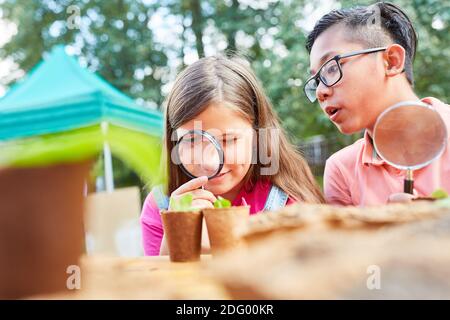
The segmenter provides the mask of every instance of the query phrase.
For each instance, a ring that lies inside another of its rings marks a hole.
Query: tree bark
[[[204,47],[202,39],[203,35],[203,27],[204,23],[203,18],[201,7],[201,0],[192,0],[190,4],[190,8],[192,15],[192,29],[195,35],[196,39],[196,47],[199,58],[205,57],[204,56]]]

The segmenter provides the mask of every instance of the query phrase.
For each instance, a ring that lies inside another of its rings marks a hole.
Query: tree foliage
[[[161,108],[171,82],[179,70],[197,58],[217,52],[238,52],[248,58],[266,90],[286,129],[296,143],[318,134],[339,138],[341,144],[350,143],[355,137],[345,137],[338,132],[317,106],[307,102],[301,89],[307,74],[309,58],[304,46],[306,35],[315,22],[310,15],[314,10],[331,1],[279,0],[160,0],[85,0],[81,1],[59,0],[32,1],[28,0],[0,0],[2,19],[16,23],[18,31],[0,51],[0,59],[10,58],[27,73],[53,45],[63,43],[70,45],[75,52],[80,54],[80,60],[118,88],[133,97],[154,106]],[[419,43],[415,66],[416,90],[419,96],[435,96],[445,101],[450,101],[450,31],[450,1],[424,0],[396,1],[412,18],[419,35]],[[67,26],[71,16],[67,9],[71,6],[79,8],[80,18],[78,27],[72,29]],[[334,2],[334,7],[375,3],[363,0]]]

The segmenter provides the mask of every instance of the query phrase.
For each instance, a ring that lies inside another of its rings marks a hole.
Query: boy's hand
[[[191,194],[193,198],[192,205],[193,208],[201,209],[206,208],[214,208],[213,203],[217,200],[215,196],[209,191],[200,188],[208,182],[208,178],[206,176],[202,176],[191,180],[182,185],[178,188],[171,194],[171,198],[180,198],[186,194]]]
[[[416,197],[418,196],[407,193],[394,193],[396,194],[391,194],[388,199],[388,203],[405,203],[412,202],[413,199],[418,198]]]

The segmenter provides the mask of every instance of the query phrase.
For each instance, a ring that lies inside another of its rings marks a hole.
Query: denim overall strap
[[[162,185],[158,185],[158,186],[153,187],[151,191],[154,199],[157,204],[158,208],[161,210],[167,210],[169,206],[169,198],[168,196],[164,194]]]
[[[286,204],[288,200],[288,194],[278,187],[274,185],[272,185],[264,207],[263,211],[274,211],[283,208]]]

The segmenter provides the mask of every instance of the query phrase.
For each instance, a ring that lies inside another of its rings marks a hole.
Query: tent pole
[[[108,142],[104,141],[103,145],[104,165],[104,174],[106,191],[109,193],[113,192],[114,190],[113,168],[112,163],[112,157],[110,147]],[[102,122],[101,127],[102,125],[102,130],[105,135],[108,129],[108,123],[106,122]]]
[[[104,167],[105,173],[104,171],[105,177],[105,181],[106,191],[109,193],[113,192],[114,190],[113,169],[112,164],[112,158],[110,148],[108,143],[104,142],[103,150],[104,152]]]

